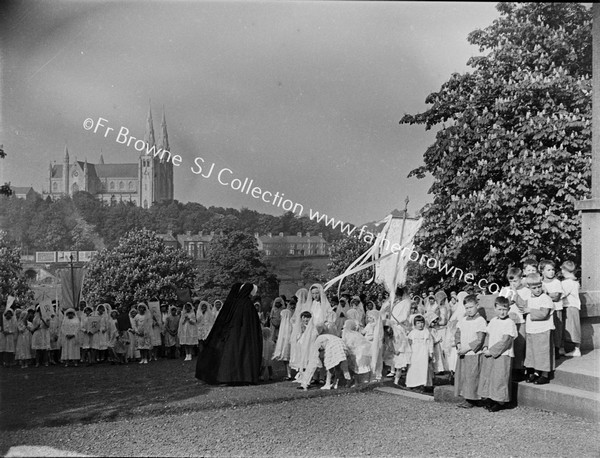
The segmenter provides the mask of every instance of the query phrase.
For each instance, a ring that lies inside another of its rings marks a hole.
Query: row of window
[[[287,254],[294,256],[322,255],[326,254],[324,250],[315,249],[309,250],[299,250],[289,249],[289,251],[281,250],[275,250],[265,249],[265,256],[283,256]]]
[[[121,191],[125,191],[126,183],[123,181],[119,181],[118,183],[114,181],[109,181],[109,190],[113,191],[117,189]],[[129,191],[135,191],[136,187],[136,183],[133,181],[128,181],[127,187]],[[52,188],[53,192],[58,192],[59,188],[59,183],[55,181],[52,184]],[[72,187],[73,191],[76,187],[79,191],[79,186],[75,182]],[[106,190],[106,184],[102,182],[102,190]]]

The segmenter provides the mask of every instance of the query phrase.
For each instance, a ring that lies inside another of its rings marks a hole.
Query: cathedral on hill
[[[43,191],[44,197],[56,198],[67,195],[71,196],[78,191],[85,191],[108,203],[125,202],[132,202],[141,207],[148,208],[155,203],[167,200],[173,200],[174,192],[173,165],[168,154],[154,156],[145,154],[146,147],[140,155],[137,163],[105,163],[101,153],[99,163],[94,164],[90,163],[86,159],[82,162],[75,157],[72,162],[66,145],[62,164],[50,164],[48,179],[48,189]],[[157,151],[161,148],[165,151],[170,152],[165,115],[163,111],[160,142],[156,144],[151,110],[149,109],[144,140],[148,146],[147,150],[152,151],[154,146]]]

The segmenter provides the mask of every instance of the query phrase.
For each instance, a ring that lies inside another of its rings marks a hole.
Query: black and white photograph
[[[0,448],[1,456],[375,457],[596,457],[600,455],[600,162],[600,3],[274,0],[6,0],[0,9]]]

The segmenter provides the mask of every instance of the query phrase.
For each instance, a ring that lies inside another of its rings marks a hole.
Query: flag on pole
[[[328,289],[339,282],[341,287],[341,283],[345,278],[369,267],[374,266],[375,270],[375,275],[369,282],[373,281],[384,286],[393,297],[396,286],[405,285],[407,265],[414,246],[413,240],[422,224],[422,219],[416,220],[411,219],[409,224],[405,218],[395,216],[391,214],[377,224],[383,224],[383,228],[370,248],[349,265],[345,272],[327,282],[324,289]]]
[[[73,268],[66,268],[58,271],[58,277],[61,281],[61,291],[62,301],[60,305],[62,309],[74,308],[77,311],[81,295],[82,286],[85,273],[85,268],[75,267]]]

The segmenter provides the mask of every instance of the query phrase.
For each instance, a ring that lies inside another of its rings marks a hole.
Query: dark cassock
[[[250,283],[236,283],[232,287],[198,356],[195,377],[210,384],[256,384],[259,380],[262,358],[262,327],[256,310],[251,300],[252,296],[256,294],[257,287]]]

